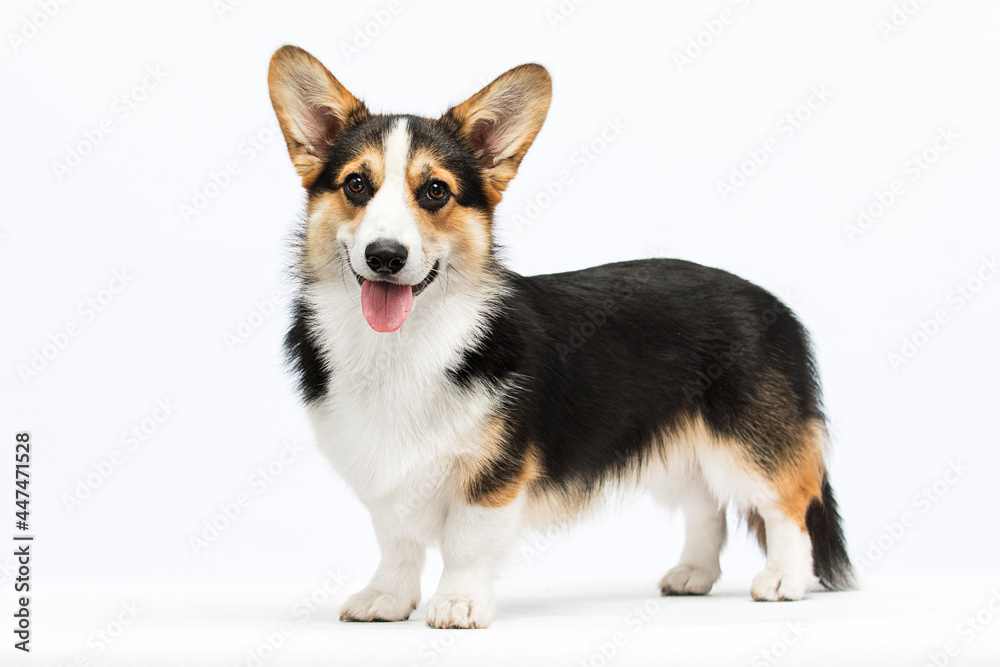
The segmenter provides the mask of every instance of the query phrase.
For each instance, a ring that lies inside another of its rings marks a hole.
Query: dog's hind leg
[[[823,475],[823,425],[813,422],[782,425],[783,430],[771,429],[767,434],[780,439],[776,442],[758,437],[741,441],[719,438],[699,452],[699,462],[713,496],[730,501],[748,517],[748,522],[766,551],[766,566],[752,581],[751,594],[755,600],[800,600],[817,581],[813,571],[812,543],[807,523],[808,508],[820,500]]]
[[[817,425],[802,425],[795,436],[796,446],[788,449],[785,457],[763,472],[764,489],[751,497],[751,527],[765,547],[766,566],[754,579],[751,586],[751,595],[757,601],[800,600],[818,580],[814,574],[812,541],[806,521],[810,506],[821,501],[821,490],[824,474],[822,447],[822,429]],[[752,517],[752,511],[760,518]]]
[[[665,493],[653,493],[663,503],[681,508],[685,524],[684,546],[678,563],[666,573],[659,583],[662,595],[703,595],[708,593],[721,574],[719,558],[726,541],[727,530],[725,509],[712,494],[697,469],[683,479],[674,477]]]

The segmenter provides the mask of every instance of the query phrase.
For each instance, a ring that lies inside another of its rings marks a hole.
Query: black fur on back
[[[513,483],[521,468],[509,462],[521,460],[531,447],[540,458],[543,484],[553,491],[591,490],[644,462],[655,436],[682,429],[698,416],[715,435],[745,447],[756,467],[766,476],[797,457],[808,425],[825,424],[817,373],[806,331],[787,307],[767,291],[729,273],[680,260],[655,259],[618,263],[567,273],[526,277],[504,272],[509,293],[491,313],[485,335],[450,373],[455,383],[466,388],[477,382],[500,388],[507,379],[516,388],[505,392],[502,412],[507,428],[504,454],[476,480],[473,500]],[[807,525],[814,544],[816,572],[828,588],[848,588],[853,578],[831,488],[824,479],[821,503],[817,502],[808,510]]]
[[[487,335],[451,373],[457,384],[467,385],[476,378],[492,383],[516,373],[518,390],[509,397],[512,434],[508,444],[517,451],[530,441],[539,448],[547,478],[554,484],[595,483],[642,456],[653,435],[681,427],[692,416],[700,416],[716,434],[745,442],[761,471],[771,470],[791,453],[798,424],[822,419],[818,385],[805,331],[784,304],[764,290],[729,273],[678,260],[641,260],[613,264],[567,273],[528,277],[506,274],[511,292],[493,314]]]

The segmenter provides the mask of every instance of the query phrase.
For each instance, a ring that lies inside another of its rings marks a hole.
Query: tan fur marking
[[[437,179],[446,183],[454,195],[461,195],[458,185],[458,181],[453,174],[442,166],[433,151],[423,147],[414,151],[407,169],[407,184],[412,192],[429,180]]]
[[[648,445],[646,461],[631,461],[617,478],[606,478],[592,489],[577,487],[556,492],[542,485],[532,485],[529,495],[528,516],[531,525],[537,528],[565,523],[604,505],[600,501],[607,487],[619,487],[626,494],[637,485],[645,469],[663,466],[675,472],[679,466],[692,466],[692,474],[697,474],[698,458],[710,451],[716,452],[731,463],[743,475],[750,479],[757,479],[769,484],[774,491],[781,510],[804,529],[806,513],[812,501],[821,497],[820,486],[824,471],[823,452],[824,433],[821,425],[810,425],[802,429],[795,455],[776,473],[765,478],[753,462],[745,445],[737,441],[714,437],[700,417],[691,417],[675,428],[662,434]],[[745,515],[748,526],[764,546],[764,520],[751,508]]]
[[[311,195],[307,203],[307,213],[309,220],[306,235],[306,254],[310,267],[313,271],[330,264],[331,253],[339,251],[336,240],[338,229],[345,224],[355,228],[361,223],[365,208],[354,206],[348,202],[342,190],[338,189],[331,191],[324,191],[317,195]],[[383,155],[379,146],[365,146],[357,156],[346,164],[337,177],[338,183],[352,173],[363,173],[370,179],[374,187],[378,188],[385,180],[385,168]]]
[[[492,226],[490,217],[479,212],[459,205],[455,200],[458,193],[458,179],[440,163],[432,151],[420,148],[412,157],[407,167],[406,182],[410,195],[409,204],[411,212],[420,229],[421,236],[427,249],[445,252],[451,257],[449,263],[460,272],[463,277],[472,281],[478,281],[490,255],[492,244]],[[452,197],[443,207],[434,212],[426,210],[418,204],[416,197],[421,196],[420,188],[430,180],[442,180],[452,192]]]
[[[766,531],[763,519],[755,509],[751,509],[746,512],[745,518],[748,528],[756,539],[761,549],[766,552]]]
[[[540,469],[537,457],[533,449],[524,458],[518,477],[509,484],[480,499],[479,504],[489,507],[497,508],[505,506],[514,501],[525,487],[540,476]]]
[[[771,476],[771,483],[778,496],[779,507],[784,514],[799,525],[802,531],[806,531],[806,515],[809,507],[813,500],[821,499],[821,485],[824,472],[823,454],[821,429],[817,427],[803,429],[800,441],[800,446],[794,458],[775,474]]]
[[[480,451],[468,460],[464,468],[462,478],[462,486],[470,498],[474,496],[476,484],[486,472],[489,465],[498,459],[507,455],[503,447],[503,442],[506,435],[506,425],[501,419],[493,418],[483,428],[484,437]],[[517,476],[508,483],[486,494],[474,498],[473,503],[483,506],[494,508],[504,507],[514,501],[526,487],[540,477],[541,470],[537,453],[533,448],[529,448],[519,462],[519,470]]]
[[[307,205],[307,212],[309,223],[306,230],[305,255],[308,268],[314,273],[331,263],[331,254],[339,251],[337,244],[337,231],[343,225],[359,226],[363,213],[363,209],[349,205],[342,192],[327,192],[310,198]]]
[[[462,207],[452,201],[436,212],[429,212],[414,204],[412,210],[426,247],[435,248],[447,248],[449,263],[459,271],[462,279],[475,282],[485,278],[483,272],[490,256],[491,238],[487,220],[478,211]]]
[[[337,175],[337,183],[344,181],[349,174],[354,173],[363,174],[368,177],[376,191],[385,182],[385,167],[383,149],[377,146],[370,145],[364,147],[356,157],[346,163]]]

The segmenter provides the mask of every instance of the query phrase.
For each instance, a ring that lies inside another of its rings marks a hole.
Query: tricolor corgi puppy
[[[720,575],[719,555],[726,538],[726,507],[735,505],[766,551],[766,565],[749,588],[756,600],[800,600],[817,581],[832,589],[848,588],[854,579],[824,461],[825,429],[816,370],[806,333],[790,310],[765,290],[726,272],[679,260],[644,260],[612,264],[568,273],[525,277],[505,269],[495,257],[493,212],[546,118],[551,96],[550,76],[534,63],[515,67],[439,118],[373,114],[313,56],[289,45],[273,54],[269,74],[270,94],[291,158],[308,196],[298,269],[301,285],[286,343],[320,448],[370,511],[383,558],[368,586],[347,600],[340,618],[353,621],[406,620],[421,598],[420,579],[427,546],[440,546],[445,569],[427,608],[427,624],[440,628],[485,628],[493,619],[495,578],[521,528],[566,523],[594,506],[613,488],[646,489],[661,502],[683,509],[686,533],[681,559],[658,583],[663,595],[707,594]]]

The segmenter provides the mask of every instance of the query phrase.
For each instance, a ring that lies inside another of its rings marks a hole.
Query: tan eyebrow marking
[[[368,177],[376,188],[381,186],[385,179],[385,163],[381,150],[373,146],[367,146],[354,158],[346,163],[338,173],[337,178],[338,183],[343,182],[347,175],[354,172],[361,173]]]
[[[434,154],[426,149],[419,149],[410,160],[407,175],[407,184],[411,191],[430,180],[441,180],[446,184],[453,194],[459,195],[458,181],[452,173],[441,165]]]

